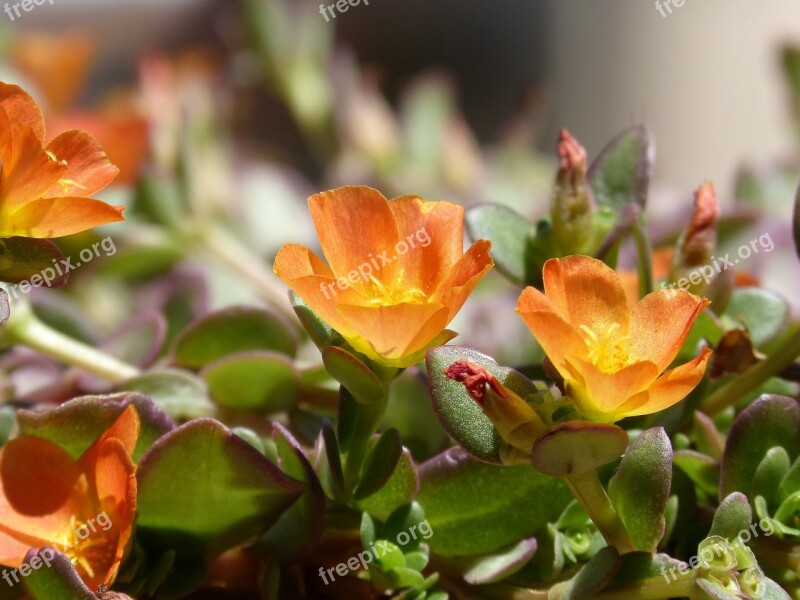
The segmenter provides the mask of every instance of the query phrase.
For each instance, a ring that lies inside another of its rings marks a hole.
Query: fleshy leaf
[[[531,537],[549,522],[555,521],[573,498],[565,484],[559,479],[543,475],[528,466],[501,467],[484,463],[472,458],[463,448],[452,448],[421,465],[419,469],[420,485],[417,501],[422,507],[434,533],[428,542],[433,552],[442,556],[464,556],[490,553],[523,539]]]
[[[578,475],[592,471],[619,458],[628,446],[628,434],[616,425],[577,421],[569,421],[550,428],[536,439],[531,456],[532,463],[540,472],[553,476]]]
[[[582,600],[602,589],[613,579],[620,570],[622,562],[621,557],[615,548],[608,546],[601,550],[587,563],[581,569],[571,580],[558,584],[551,589],[559,595],[554,596],[564,600]]]
[[[327,346],[322,351],[322,357],[326,370],[349,391],[355,400],[362,404],[368,404],[379,401],[384,398],[386,391],[384,386],[375,374],[360,360],[355,356],[342,348],[334,346]]]
[[[734,492],[724,498],[716,510],[711,528],[709,532],[709,536],[719,536],[731,540],[737,537],[739,532],[748,528],[752,520],[752,510],[746,496],[738,492]]]
[[[285,355],[266,351],[250,351],[225,356],[214,361],[203,368],[200,375],[207,384],[212,398],[218,405],[235,409],[273,413],[288,409],[294,406],[298,389],[298,376],[292,363]]]
[[[535,537],[522,540],[511,547],[490,555],[482,557],[471,563],[463,574],[464,580],[473,585],[480,585],[499,581],[513,574],[523,567],[536,551],[537,545]]]
[[[800,408],[795,400],[787,397],[772,395],[762,395],[738,415],[731,427],[721,465],[720,499],[737,490],[752,499],[752,483],[758,466],[770,448],[781,445],[793,461],[800,455]]]
[[[645,208],[650,178],[654,170],[655,156],[655,143],[651,132],[642,124],[623,131],[606,146],[592,163],[587,173],[598,206],[605,206],[618,210],[630,203],[636,203]]]
[[[133,392],[127,392],[112,395],[79,397],[45,411],[31,410],[19,410],[17,414],[21,434],[33,435],[51,441],[65,450],[76,461],[116,420],[128,405],[136,406],[141,425],[139,438],[133,454],[134,461],[138,461],[148,448],[159,438],[173,429],[176,425],[171,418],[151,400],[141,394]]]
[[[672,474],[672,449],[670,440],[663,428],[654,428],[642,432],[630,445],[617,471],[609,482],[608,488],[610,498],[638,549],[648,552],[654,552],[665,531],[666,523],[664,515],[670,489]]]
[[[775,292],[757,287],[735,288],[725,310],[725,314],[738,322],[742,321],[749,331],[750,339],[757,348],[773,340],[785,331],[790,318],[790,310],[788,302]]]
[[[170,548],[176,552],[176,563],[188,563],[210,559],[228,549],[252,540],[276,522],[304,491],[305,485],[283,473],[256,450],[217,421],[210,419],[196,419],[185,424],[158,440],[143,458],[137,474],[138,484],[137,536],[144,549],[161,553]]]
[[[401,458],[403,449],[399,433],[396,429],[389,429],[380,436],[369,451],[363,467],[360,480],[354,491],[355,500],[361,500],[377,492],[384,487],[392,476]]]
[[[192,369],[201,368],[215,360],[231,354],[255,350],[263,350],[272,351],[291,356],[295,355],[297,344],[295,333],[283,319],[263,308],[240,306],[225,309],[208,315],[184,330],[176,340],[173,349],[173,356],[176,365]]]
[[[204,381],[190,372],[178,369],[160,369],[150,371],[124,382],[120,388],[122,390],[139,392],[149,397],[165,412],[174,419],[181,420],[209,416],[215,414],[215,408],[209,398],[209,392]]]
[[[24,564],[28,565],[33,569],[27,577],[21,578],[26,590],[33,600],[97,600],[96,595],[84,584],[70,560],[63,554],[49,547],[45,547],[39,550],[32,548],[25,557]],[[38,564],[38,568],[32,568]]]
[[[391,477],[381,489],[359,501],[358,507],[379,519],[385,519],[397,508],[412,501],[418,492],[419,482],[415,465],[410,453],[405,447],[399,461]]]
[[[47,239],[42,239],[19,237],[12,237],[0,240],[0,281],[14,283],[29,282],[31,286],[57,288],[65,285],[69,278],[67,267],[62,265],[61,261],[66,259],[64,254],[55,243]],[[21,286],[19,292],[26,292]],[[77,266],[73,261],[70,267]]]

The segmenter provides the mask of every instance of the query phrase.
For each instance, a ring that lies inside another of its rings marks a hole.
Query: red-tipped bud
[[[463,384],[471,397],[477,402],[482,405],[486,394],[486,385],[489,385],[493,391],[501,397],[507,397],[508,394],[506,390],[488,370],[474,362],[464,360],[460,360],[449,366],[444,372],[447,378],[451,379]]]
[[[588,252],[593,236],[593,218],[594,210],[586,174],[587,162],[586,151],[568,131],[561,130],[557,148],[560,165],[560,169],[557,175],[550,210],[554,234],[562,251],[568,254]]]

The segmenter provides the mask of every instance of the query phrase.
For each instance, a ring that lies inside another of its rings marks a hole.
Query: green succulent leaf
[[[464,580],[471,585],[481,585],[500,581],[512,575],[521,569],[535,553],[537,548],[536,538],[528,538],[520,541],[512,546],[470,562],[463,574]]]
[[[726,315],[738,322],[742,322],[747,328],[754,346],[761,347],[773,340],[785,332],[790,318],[790,308],[788,302],[775,292],[757,287],[735,288],[725,310]]]
[[[63,286],[69,279],[69,273],[63,270],[61,261],[65,259],[65,255],[55,243],[47,239],[16,237],[0,239],[0,281],[17,284],[21,284],[18,290],[11,291],[14,298],[18,293],[27,294],[32,287],[44,287],[57,288]],[[70,266],[75,267],[76,263],[72,262]]]
[[[376,492],[358,501],[359,508],[382,520],[387,518],[391,513],[401,506],[411,502],[417,494],[419,483],[416,467],[409,451],[404,448],[402,454],[392,475],[383,487]]]
[[[744,494],[737,492],[733,492],[723,499],[720,503],[715,513],[709,536],[719,536],[731,540],[737,537],[739,532],[749,527],[752,520],[752,510],[747,498]]]
[[[49,547],[38,550],[33,547],[26,555],[23,564],[29,565],[32,569],[28,575],[22,579],[25,589],[33,600],[96,600],[96,596],[83,582],[69,558]]]
[[[386,389],[377,376],[359,359],[344,349],[336,346],[327,346],[322,351],[322,357],[326,370],[341,384],[349,391],[355,400],[362,404],[369,404],[382,401],[386,394]]]
[[[587,175],[597,204],[602,207],[609,207],[618,211],[627,204],[636,203],[643,208],[646,204],[650,178],[654,170],[655,158],[655,143],[651,132],[642,124],[623,131],[604,148],[588,169]]]
[[[209,398],[208,388],[204,381],[190,372],[179,369],[155,369],[128,380],[119,387],[120,391],[129,391],[138,392],[152,399],[155,404],[171,417],[177,421],[214,415],[216,410],[214,405]]]
[[[393,475],[402,455],[403,450],[399,432],[395,429],[390,429],[382,434],[370,449],[364,464],[360,480],[354,491],[355,500],[361,500],[376,493],[384,487]]]
[[[543,473],[553,476],[581,475],[592,471],[619,458],[628,446],[628,434],[616,425],[577,421],[568,421],[551,428],[538,437],[534,444],[531,459],[533,466]]]

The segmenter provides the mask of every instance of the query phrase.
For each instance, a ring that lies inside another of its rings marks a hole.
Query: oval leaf
[[[606,206],[618,211],[627,204],[636,203],[645,208],[650,178],[653,172],[655,161],[655,144],[653,136],[649,129],[643,125],[638,125],[620,132],[600,153],[589,168],[587,174],[595,199],[600,206]]]
[[[391,478],[399,462],[403,450],[399,432],[395,429],[390,429],[381,435],[372,447],[364,463],[360,480],[354,491],[355,500],[361,500],[379,491]]]
[[[369,404],[379,401],[384,398],[386,391],[384,386],[378,378],[361,360],[342,348],[334,346],[327,346],[322,351],[322,358],[326,369],[337,381],[343,385],[360,404]]]
[[[531,459],[534,466],[543,473],[553,476],[578,475],[592,471],[619,458],[628,446],[628,437],[625,431],[615,425],[575,421],[570,421],[555,426],[540,435],[534,443]]]

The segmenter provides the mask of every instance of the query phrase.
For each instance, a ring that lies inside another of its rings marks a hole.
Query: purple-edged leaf
[[[191,372],[178,369],[165,368],[149,371],[126,381],[120,386],[120,390],[134,391],[139,392],[149,397],[168,414],[174,419],[181,420],[210,416],[215,414],[215,406],[210,400],[207,386],[204,381]]]
[[[322,534],[325,500],[321,485],[302,448],[287,429],[278,423],[273,423],[273,436],[280,459],[279,465],[286,474],[307,485],[306,489],[294,504],[284,512],[278,520],[258,542],[258,547],[277,556],[280,561],[290,561],[304,556],[318,544]]]
[[[759,398],[738,415],[731,427],[721,465],[720,498],[727,496],[732,492],[739,491],[751,498],[752,483],[758,467],[769,449],[778,446],[783,447],[793,462],[800,454],[800,407],[795,399],[774,395],[764,395]]]
[[[523,539],[512,547],[499,552],[485,556],[470,563],[463,574],[464,580],[471,585],[481,585],[499,581],[515,573],[524,566],[535,553],[537,548],[536,538]]]
[[[371,447],[364,463],[359,481],[354,491],[354,498],[359,501],[376,493],[386,485],[394,473],[402,455],[403,449],[399,432],[395,429],[390,429],[380,435]]]
[[[249,351],[225,356],[209,364],[199,373],[208,386],[212,398],[218,405],[233,409],[273,413],[288,409],[294,406],[298,391],[298,375],[292,363],[285,355],[267,351]]]
[[[172,419],[151,400],[141,394],[130,392],[100,396],[87,396],[71,400],[56,407],[45,410],[18,410],[17,417],[21,433],[38,437],[51,441],[65,450],[75,460],[110,427],[128,405],[136,406],[141,425],[140,436],[133,454],[134,462],[138,460],[156,440],[173,429],[175,425]]]
[[[31,570],[27,577],[20,578],[24,585],[26,591],[33,600],[97,600],[95,594],[85,585],[68,557],[49,546],[41,549],[31,548],[26,555],[23,564],[28,565]]]
[[[643,432],[631,443],[618,469],[609,483],[608,488],[610,498],[638,549],[648,552],[654,552],[665,531],[666,523],[664,515],[669,494],[672,476],[672,448],[670,440],[663,428],[653,428]]]
[[[618,210],[630,203],[637,203],[643,208],[646,204],[650,178],[653,172],[655,161],[655,142],[652,134],[648,128],[642,125],[638,125],[625,130],[615,137],[600,153],[590,166],[587,173],[595,199],[600,206],[605,206]]]
[[[393,474],[385,485],[375,493],[359,501],[358,505],[360,509],[371,514],[380,520],[384,520],[397,508],[410,502],[415,498],[419,487],[419,481],[415,465],[410,453],[407,449],[403,448],[402,454]]]
[[[210,419],[197,419],[178,427],[156,442],[142,459],[137,475],[138,483],[137,536],[145,550],[161,553],[170,549],[176,551],[176,562],[202,561],[213,557],[228,549],[253,540],[276,522],[303,492],[306,486],[286,475],[256,450],[217,421]]]
[[[0,281],[15,283],[28,282],[31,286],[56,288],[64,285],[70,279],[66,268],[60,262],[66,258],[57,245],[50,240],[20,237],[12,237],[0,240]],[[19,288],[21,292],[26,293],[24,285]]]
[[[532,536],[549,522],[555,521],[573,498],[567,487],[561,479],[546,476],[527,466],[504,467],[487,464],[472,458],[463,448],[452,448],[419,466],[420,489],[416,500],[422,507],[434,534],[428,542],[433,552],[442,556],[466,556],[490,553]]]
[[[173,357],[176,365],[192,369],[198,369],[224,356],[242,352],[260,350],[272,351],[294,357],[297,347],[296,331],[279,316],[263,308],[258,307],[238,306],[215,312],[190,325],[176,339],[173,349]]]
[[[750,527],[752,519],[752,510],[746,496],[738,492],[734,492],[723,499],[716,510],[711,528],[709,532],[708,536],[718,536],[732,540],[742,531]]]
[[[463,385],[446,377],[444,371],[457,360],[468,360],[484,367],[504,385],[518,394],[523,399],[539,391],[534,384],[514,369],[500,366],[490,357],[471,348],[455,346],[441,346],[432,349],[427,353],[426,362],[431,399],[439,421],[450,436],[475,457],[486,462],[501,464],[500,451],[502,442],[492,423],[479,406],[466,391]]]
[[[315,445],[315,466],[324,490],[331,499],[338,499],[342,497],[344,488],[344,478],[338,442],[332,425],[328,419],[323,419],[321,429]]]
[[[531,458],[533,466],[543,473],[556,477],[588,473],[619,458],[628,446],[628,434],[617,425],[578,421],[569,421],[550,428],[539,436],[534,443]]]

